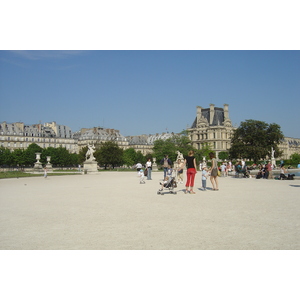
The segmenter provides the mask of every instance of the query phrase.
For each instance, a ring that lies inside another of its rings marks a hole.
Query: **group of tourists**
[[[262,178],[265,179],[273,179],[273,172],[274,166],[270,161],[265,164],[262,164],[258,165],[258,169],[259,169],[258,173],[256,177],[258,179]]]
[[[194,150],[190,150],[188,156],[184,159],[177,159],[177,167],[175,171],[177,172],[177,179],[178,183],[183,183],[183,172],[186,166],[186,177],[187,177],[185,185],[185,193],[195,194],[194,188],[195,178],[197,171],[197,167],[195,155]],[[218,191],[218,167],[217,162],[215,156],[213,152],[209,153],[212,164],[211,168],[208,169],[206,166],[201,166],[200,171],[202,171],[202,190],[206,192],[206,182],[208,177],[210,176],[210,180],[212,184],[212,190]],[[163,167],[164,173],[164,177],[166,180],[167,175],[171,168],[172,162],[167,155],[160,162]]]

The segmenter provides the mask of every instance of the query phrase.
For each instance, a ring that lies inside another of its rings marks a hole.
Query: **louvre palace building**
[[[147,135],[131,136],[124,137],[119,130],[100,127],[84,128],[76,132],[72,132],[71,128],[65,125],[59,125],[54,122],[46,123],[42,124],[26,125],[22,122],[11,123],[3,122],[0,125],[0,146],[7,148],[11,150],[18,149],[26,149],[31,143],[35,143],[42,148],[52,147],[57,148],[61,146],[65,148],[72,153],[78,153],[84,147],[90,144],[96,145],[108,141],[114,141],[123,149],[133,148],[137,151],[141,151],[143,155],[151,152],[155,141],[160,139],[165,140],[175,135],[180,135],[173,133],[160,133]],[[210,104],[209,108],[203,108],[199,105],[196,109],[196,116],[191,127],[187,129],[188,134],[194,148],[201,149],[207,142],[217,154],[228,150],[231,145],[231,137],[235,129],[229,117],[229,105],[225,103],[222,108],[217,107],[213,104]],[[291,154],[296,153],[300,153],[300,138],[294,138],[286,137],[279,147],[283,151],[283,155],[278,159],[289,159]]]

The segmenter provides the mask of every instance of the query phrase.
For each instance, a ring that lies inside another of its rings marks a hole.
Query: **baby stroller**
[[[167,181],[162,182],[160,183],[161,187],[158,191],[157,194],[160,195],[164,195],[163,190],[165,189],[169,190],[170,195],[171,194],[177,194],[177,192],[173,189],[177,187],[177,185],[174,176],[169,176],[167,180]]]

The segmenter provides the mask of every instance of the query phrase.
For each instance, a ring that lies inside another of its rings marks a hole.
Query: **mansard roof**
[[[222,108],[214,107],[214,114],[212,122],[212,124],[210,124],[211,120],[210,119],[210,108],[202,109],[201,112],[201,116],[207,120],[210,127],[211,126],[216,126],[223,125],[224,119],[225,121],[224,114],[224,109]],[[196,128],[197,126],[197,117],[196,117],[191,127],[192,128]]]

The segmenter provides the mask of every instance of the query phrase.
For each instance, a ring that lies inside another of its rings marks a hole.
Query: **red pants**
[[[187,178],[186,185],[184,186],[189,187],[194,187],[194,181],[196,173],[196,172],[195,168],[190,168],[188,169],[187,170]]]

